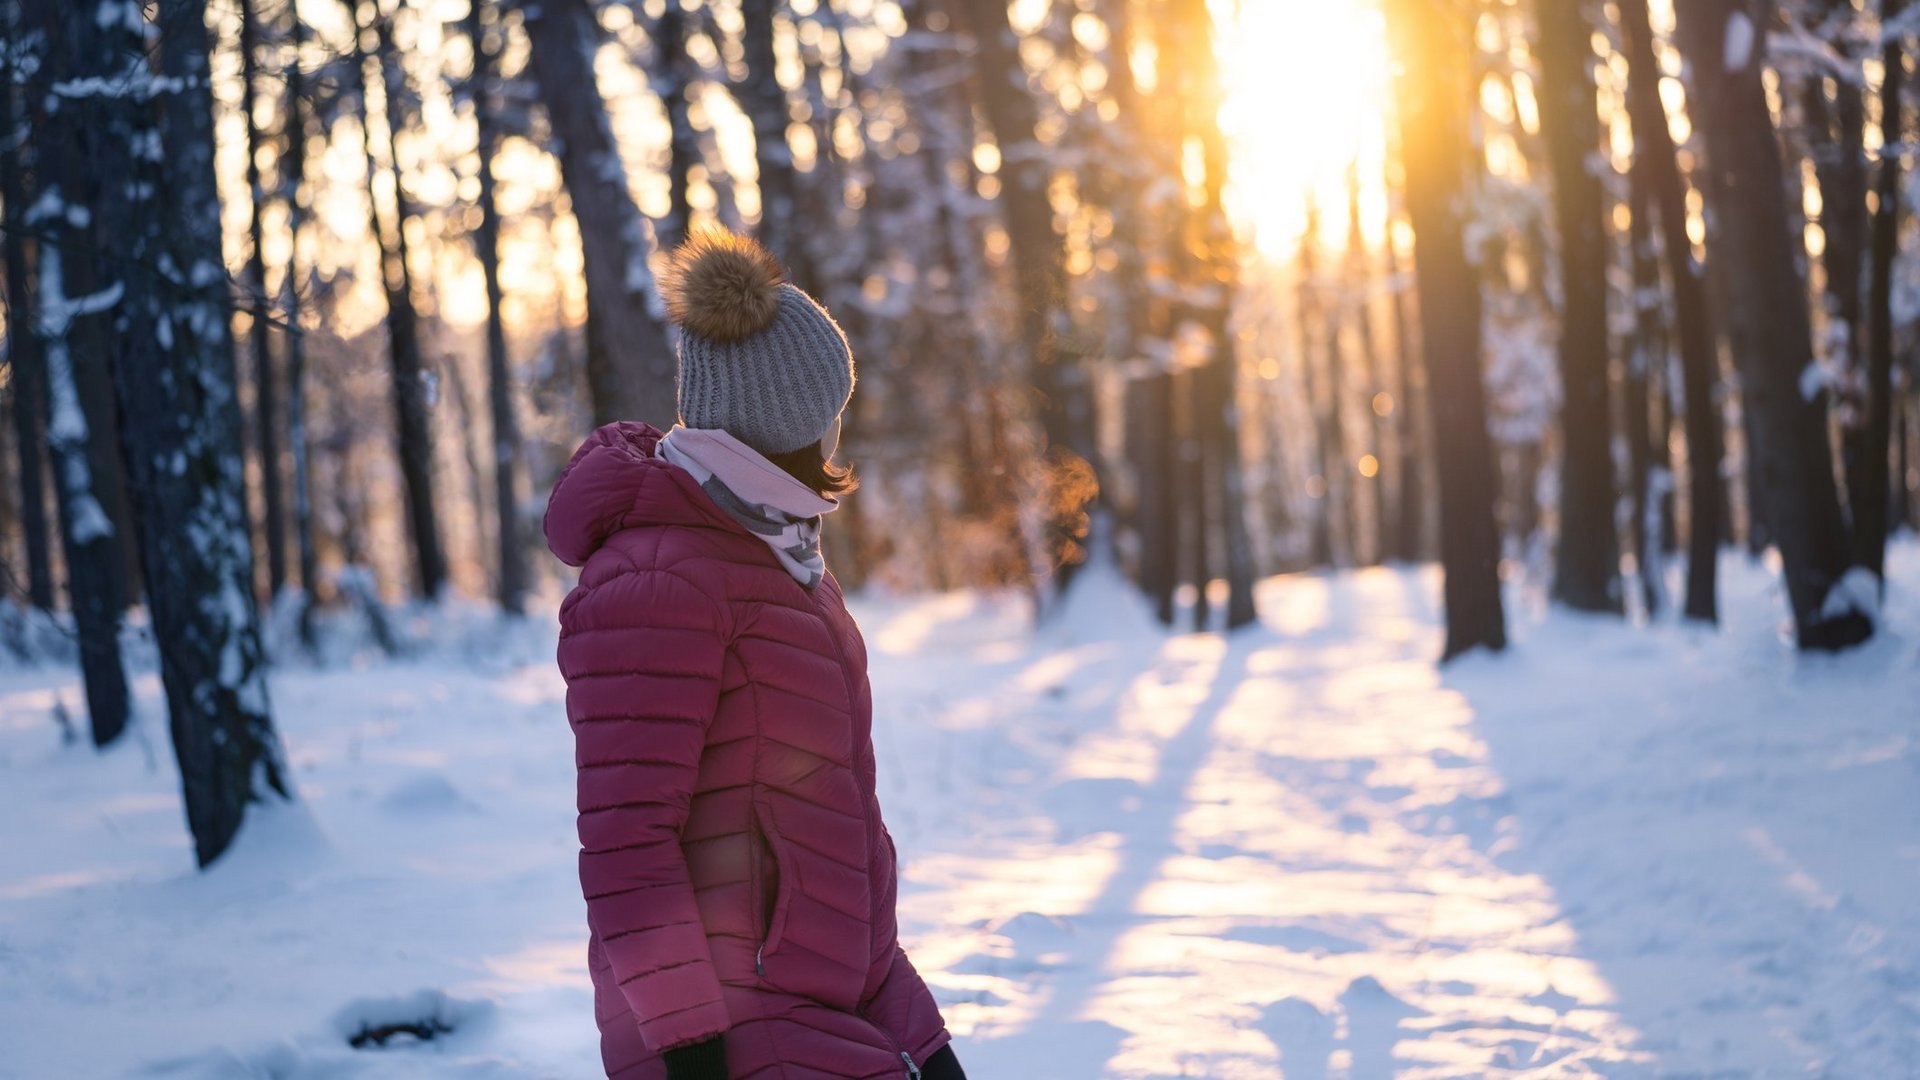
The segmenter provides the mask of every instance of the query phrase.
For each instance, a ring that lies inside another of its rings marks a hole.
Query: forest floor
[[[1781,602],[1768,572],[1731,555],[1724,566],[1725,625],[1718,631],[1545,613],[1528,589],[1513,590],[1514,650],[1437,670],[1436,576],[1430,568],[1279,577],[1261,586],[1263,625],[1233,637],[1161,633],[1120,585],[1095,572],[1055,624],[1035,636],[1018,600],[968,594],[859,601],[873,657],[882,802],[903,858],[901,909],[906,944],[941,1001],[975,1080],[1173,1077],[1374,1080],[1389,1077],[1920,1077],[1920,544],[1896,549],[1888,633],[1841,658],[1796,656],[1781,635]],[[156,677],[142,674],[136,734],[105,756],[61,741],[53,702],[78,703],[77,679],[59,666],[0,672],[0,1077],[34,1080],[105,1077],[590,1077],[598,1064],[574,860],[572,754],[545,620],[509,627],[472,611],[420,629],[436,643],[412,660],[281,667],[271,685],[302,802],[250,821],[235,850],[208,874],[193,873]],[[368,1026],[426,1019],[452,1032],[355,1051],[348,1040]]]

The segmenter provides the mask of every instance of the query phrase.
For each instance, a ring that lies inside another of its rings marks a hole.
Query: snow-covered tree
[[[1689,112],[1704,141],[1710,223],[1708,244],[1729,285],[1728,332],[1741,381],[1759,508],[1780,551],[1791,609],[1802,649],[1835,649],[1854,644],[1873,634],[1873,589],[1862,589],[1853,568],[1853,551],[1835,480],[1827,427],[1827,390],[1815,357],[1805,288],[1790,220],[1783,163],[1761,73],[1766,60],[1764,35],[1743,0],[1696,0],[1676,6],[1678,43],[1687,60]]]

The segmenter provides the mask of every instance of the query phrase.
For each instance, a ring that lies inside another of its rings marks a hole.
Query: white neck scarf
[[[817,587],[826,568],[819,544],[822,516],[838,507],[838,501],[812,490],[729,433],[716,429],[693,429],[677,425],[657,443],[656,456],[688,472],[715,502],[740,524],[768,545],[784,568],[807,589]]]

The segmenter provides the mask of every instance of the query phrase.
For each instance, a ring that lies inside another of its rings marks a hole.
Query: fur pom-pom
[[[766,330],[777,316],[785,273],[777,258],[752,239],[719,228],[697,233],[677,248],[660,274],[660,286],[671,320],[692,335],[718,343],[737,342]]]

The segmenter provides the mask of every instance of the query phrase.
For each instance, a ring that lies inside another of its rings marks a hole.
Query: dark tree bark
[[[294,56],[286,71],[286,104],[283,111],[285,158],[281,168],[282,198],[287,208],[290,245],[281,298],[285,337],[287,396],[287,436],[291,456],[293,487],[293,521],[301,592],[300,633],[309,651],[316,645],[310,613],[320,581],[314,542],[311,450],[306,419],[305,338],[302,326],[299,280],[301,230],[307,207],[302,204],[306,179],[306,142],[309,132],[305,77],[301,59],[308,34],[294,4],[287,5]]]
[[[670,127],[668,171],[670,202],[670,213],[657,224],[658,245],[664,250],[672,250],[685,239],[693,217],[689,197],[692,167],[702,161],[702,148],[690,116],[691,93],[698,77],[698,64],[687,54],[686,43],[690,28],[688,13],[677,3],[669,3],[651,28],[657,70],[650,74],[654,92],[666,110]]]
[[[1170,627],[1175,619],[1174,594],[1179,574],[1177,564],[1179,515],[1174,512],[1177,486],[1173,450],[1175,443],[1172,374],[1161,370],[1130,382],[1128,427],[1138,480],[1137,515],[1141,546],[1140,583],[1161,625]]]
[[[352,65],[361,104],[362,151],[365,158],[370,230],[380,250],[381,273],[387,307],[390,376],[395,419],[396,456],[401,470],[410,538],[413,546],[416,596],[437,599],[446,578],[446,563],[439,536],[434,493],[434,447],[427,396],[427,379],[414,302],[409,249],[405,228],[411,213],[397,153],[397,131],[405,125],[405,77],[392,47],[390,21],[374,17],[375,51],[369,56],[357,31]],[[370,132],[372,110],[365,71],[371,59],[384,84],[387,128],[386,161],[394,184],[394,219],[387,223],[376,194],[378,165]],[[361,29],[360,0],[347,0],[349,17]]]
[[[1468,120],[1477,89],[1471,63],[1473,21],[1445,0],[1392,0],[1387,9],[1393,48],[1400,65],[1395,89],[1407,182],[1408,209],[1416,239],[1415,274],[1420,290],[1423,353],[1431,379],[1430,404],[1438,450],[1447,636],[1443,660],[1476,648],[1505,649],[1506,635],[1499,579],[1500,540],[1493,513],[1494,467],[1486,416],[1481,353],[1481,301],[1477,274],[1467,259],[1461,215],[1473,162]]]
[[[653,249],[652,229],[633,201],[593,71],[601,31],[586,0],[547,0],[525,10],[530,48],[529,69],[538,83],[556,143],[563,179],[581,235],[587,294],[587,378],[596,423],[638,419],[666,427],[676,416],[675,353],[648,262]]]
[[[1852,549],[1837,490],[1827,432],[1824,394],[1803,392],[1803,374],[1813,353],[1806,293],[1795,255],[1799,240],[1791,234],[1782,163],[1761,77],[1764,37],[1742,0],[1695,0],[1677,6],[1680,45],[1688,60],[1693,119],[1704,138],[1715,224],[1708,241],[1727,273],[1731,306],[1730,332],[1753,437],[1751,453],[1763,515],[1778,545],[1800,646],[1804,649],[1838,649],[1860,642],[1873,633],[1871,616],[1836,588],[1852,563]],[[1729,41],[1752,43],[1749,49],[1728,48]]]
[[[791,261],[797,258],[795,224],[797,189],[796,169],[788,138],[791,113],[786,91],[777,78],[773,23],[780,5],[776,0],[740,0],[743,23],[742,43],[747,73],[735,91],[753,127],[761,208],[756,236],[774,254]]]
[[[1709,623],[1717,620],[1717,556],[1726,522],[1726,494],[1720,470],[1725,452],[1719,396],[1719,360],[1705,269],[1694,257],[1686,228],[1686,190],[1659,90],[1659,74],[1646,0],[1630,0],[1619,5],[1630,73],[1627,98],[1635,147],[1633,168],[1651,194],[1673,299],[1676,344],[1679,352],[1688,464],[1689,560],[1684,616]]]
[[[1903,517],[1889,515],[1888,502],[1893,481],[1888,472],[1892,438],[1894,335],[1892,312],[1892,286],[1899,244],[1902,156],[1882,149],[1875,187],[1876,200],[1872,223],[1868,342],[1865,387],[1867,416],[1857,431],[1848,433],[1848,475],[1853,513],[1856,560],[1884,583],[1885,541]],[[1902,96],[1906,42],[1891,39],[1883,44],[1883,79],[1880,89],[1882,147],[1896,147],[1905,143]],[[1882,25],[1898,17],[1905,8],[1905,0],[1882,0]],[[1897,481],[1903,493],[1907,482],[1904,467]]]
[[[257,119],[257,54],[261,44],[256,0],[239,0],[240,18],[239,46],[242,66],[242,112],[245,118],[247,146],[246,178],[250,207],[249,230],[250,248],[243,281],[248,295],[249,340],[255,375],[255,427],[263,510],[262,530],[268,557],[267,596],[275,596],[287,580],[286,533],[278,420],[279,394],[271,347],[264,259],[264,216],[266,195],[258,160],[266,139]]]
[[[34,195],[28,174],[32,149],[31,118],[21,106],[17,89],[28,78],[18,65],[24,27],[18,10],[8,4],[6,33],[10,46],[0,52],[0,133],[4,134],[7,149],[0,156],[0,202],[4,208],[4,266],[6,278],[7,350],[11,373],[13,431],[17,453],[19,522],[23,537],[29,603],[43,611],[51,611],[54,603],[50,532],[45,489],[46,413],[46,375],[33,300],[26,211]]]
[[[1818,73],[1807,81],[1804,126],[1822,202],[1819,222],[1824,240],[1823,264],[1829,318],[1844,327],[1843,353],[1837,358],[1845,370],[1854,372],[1860,369],[1865,332],[1862,297],[1862,277],[1867,252],[1866,163],[1863,141],[1865,118],[1863,87],[1844,78],[1834,79],[1832,101],[1828,101],[1827,80]],[[1820,0],[1830,27],[1855,17],[1851,0]],[[1853,455],[1863,447],[1857,436],[1843,442],[1850,480],[1854,474]],[[1852,431],[1861,433],[1865,422],[1853,425]]]
[[[1635,170],[1629,177],[1629,210],[1631,216],[1628,241],[1634,319],[1622,379],[1622,431],[1627,453],[1627,492],[1630,504],[1628,540],[1640,581],[1642,599],[1649,616],[1658,612],[1662,605],[1657,539],[1654,534],[1664,516],[1654,478],[1657,444],[1663,448],[1668,433],[1664,421],[1656,427],[1654,398],[1659,374],[1667,365],[1660,265],[1650,219],[1652,202],[1644,170]]]
[[[528,579],[527,562],[519,510],[521,436],[513,398],[513,385],[502,316],[503,295],[499,279],[498,245],[500,218],[495,200],[492,160],[500,138],[492,97],[496,52],[482,26],[483,0],[471,0],[467,31],[473,54],[472,92],[477,126],[480,223],[473,242],[482,267],[488,301],[487,339],[489,404],[494,440],[494,471],[499,569],[496,595],[503,609],[517,615],[523,612]],[[678,13],[678,5],[669,5],[669,14]]]
[[[1189,249],[1202,254],[1197,266],[1195,319],[1213,343],[1208,362],[1193,372],[1194,422],[1200,445],[1204,487],[1216,502],[1220,545],[1228,588],[1226,627],[1230,631],[1256,623],[1252,545],[1247,525],[1238,400],[1239,342],[1230,325],[1240,254],[1224,199],[1229,150],[1218,120],[1220,98],[1214,25],[1205,0],[1183,0],[1181,13],[1188,22],[1192,42],[1198,46],[1182,74],[1191,81],[1187,95],[1187,128],[1200,144],[1204,169],[1203,202],[1192,222],[1198,233]],[[1196,584],[1203,594],[1210,577],[1202,576]],[[1211,546],[1203,541],[1198,547],[1204,555]],[[1209,519],[1202,515],[1199,521],[1204,530]]]
[[[39,146],[40,215],[29,214],[26,224],[42,234],[37,253],[36,328],[46,369],[45,405],[70,603],[74,616],[93,741],[104,747],[124,733],[130,707],[118,637],[126,596],[122,540],[107,507],[120,500],[120,469],[111,428],[113,393],[108,363],[116,342],[115,321],[127,289],[104,238],[114,234],[100,207],[132,187],[131,146],[142,131],[139,105],[129,94],[104,92],[101,88],[143,80],[139,10],[128,0],[100,1],[28,10],[45,36],[42,80],[33,85],[50,95]]]
[[[1586,5],[1576,1],[1539,5],[1536,49],[1541,69],[1540,122],[1553,174],[1561,291],[1559,358],[1563,387],[1560,522],[1552,596],[1574,610],[1617,613],[1622,610],[1609,418],[1606,207],[1595,162],[1601,147],[1591,44],[1593,28]]]
[[[251,803],[287,798],[291,792],[269,711],[253,590],[252,551],[239,446],[242,429],[214,167],[213,104],[204,0],[162,0],[156,12],[160,35],[158,79],[153,79],[138,48],[139,6],[132,0],[96,0],[75,5],[79,18],[100,25],[135,29],[113,59],[130,65],[129,83],[151,86],[158,140],[142,127],[107,126],[109,135],[153,148],[100,188],[92,211],[100,239],[112,237],[134,256],[126,265],[124,314],[110,342],[116,390],[126,422],[121,432],[173,739],[197,860],[204,867],[228,848]],[[136,124],[143,110],[136,105],[120,120]],[[154,178],[149,195],[128,179]]]

